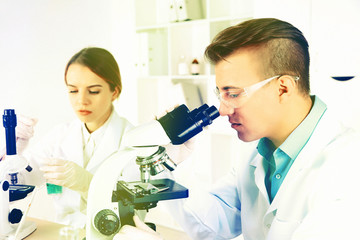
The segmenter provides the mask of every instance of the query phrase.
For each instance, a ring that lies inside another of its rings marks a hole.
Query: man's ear
[[[294,78],[288,75],[283,75],[278,79],[279,85],[279,97],[284,98],[286,98],[292,95],[296,89],[296,82]]]

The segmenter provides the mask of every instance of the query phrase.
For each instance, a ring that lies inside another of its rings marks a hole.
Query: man
[[[250,20],[228,28],[219,33],[205,51],[206,57],[215,65],[216,81],[216,92],[220,100],[220,115],[228,117],[231,127],[236,130],[239,139],[246,142],[259,140],[257,148],[249,160],[240,159],[240,166],[221,180],[210,193],[205,193],[195,199],[193,194],[186,200],[169,201],[171,211],[187,233],[194,239],[230,239],[242,234],[245,240],[334,239],[356,239],[360,237],[356,230],[360,223],[358,176],[359,160],[355,148],[360,146],[359,138],[351,131],[344,128],[336,121],[335,117],[320,98],[310,95],[308,43],[301,32],[289,23],[276,19],[268,18]],[[125,226],[118,235],[129,236],[135,228]],[[137,234],[146,231],[137,229]],[[139,222],[140,229],[144,228]]]

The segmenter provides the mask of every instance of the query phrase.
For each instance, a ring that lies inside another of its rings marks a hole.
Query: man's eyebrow
[[[221,89],[223,90],[240,90],[241,88],[233,86],[226,86]]]

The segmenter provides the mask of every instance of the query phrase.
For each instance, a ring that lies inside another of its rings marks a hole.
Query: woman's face
[[[104,124],[109,117],[112,111],[112,102],[117,98],[118,94],[117,88],[112,92],[108,83],[89,69],[89,68],[80,64],[74,63],[69,66],[66,76],[66,81],[69,94],[69,99],[74,111],[80,120],[84,122],[90,133],[93,132]]]

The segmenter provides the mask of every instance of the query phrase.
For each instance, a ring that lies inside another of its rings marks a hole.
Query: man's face
[[[236,107],[233,106],[221,100],[219,112],[223,116],[227,116],[231,125],[237,132],[239,139],[246,142],[253,141],[265,137],[270,137],[276,133],[276,125],[280,116],[279,107],[279,101],[275,78],[266,85],[251,93],[237,98]],[[235,92],[264,80],[260,73],[262,72],[261,67],[262,67],[257,55],[252,50],[242,50],[231,55],[224,60],[220,61],[215,65],[216,81],[216,85],[221,95],[227,92]]]

